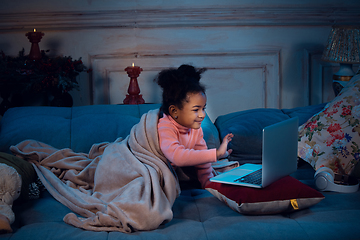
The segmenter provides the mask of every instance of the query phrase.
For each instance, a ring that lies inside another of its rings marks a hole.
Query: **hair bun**
[[[173,83],[176,82],[177,77],[176,76],[176,69],[167,69],[160,72],[155,80],[161,88],[165,89],[170,88],[171,88]]]
[[[186,76],[186,79],[190,78],[191,79],[195,79],[196,81],[200,81],[201,75],[206,69],[202,68],[201,69],[197,69],[194,67],[190,65],[182,64],[177,70],[182,74]]]

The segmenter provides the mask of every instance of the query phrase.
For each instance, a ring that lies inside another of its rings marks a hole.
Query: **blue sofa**
[[[356,230],[360,224],[360,193],[345,194],[329,192],[324,192],[325,199],[310,208],[288,213],[269,215],[258,215],[252,216],[240,214],[234,211],[207,191],[191,186],[183,189],[173,205],[173,219],[155,230],[130,233],[112,232],[100,232],[86,231],[63,223],[63,217],[70,212],[68,208],[57,201],[45,190],[38,199],[19,202],[15,201],[13,208],[16,218],[12,225],[13,233],[0,234],[0,239],[88,239],[198,239],[333,239],[360,239],[360,233]],[[77,152],[88,152],[92,144],[107,141],[111,142],[120,137],[126,137],[129,133],[132,126],[138,122],[142,114],[152,109],[158,108],[159,104],[145,104],[143,105],[98,105],[67,108],[49,107],[25,107],[9,109],[4,115],[0,123],[0,152],[10,153],[9,147],[16,144],[25,139],[34,139],[48,144],[57,148],[70,148]],[[259,131],[265,126],[293,116],[298,116],[301,124],[324,107],[324,104],[291,109],[257,109],[228,114],[220,117],[213,123],[207,117],[202,125],[207,143],[209,147],[218,147],[221,137],[230,129],[236,135],[230,146],[234,151],[230,159],[242,163],[249,161],[254,162],[260,162],[261,144],[261,136]],[[309,164],[300,161],[297,172],[290,175],[314,189],[313,179],[315,172]],[[243,136],[237,136],[240,132],[244,132]]]

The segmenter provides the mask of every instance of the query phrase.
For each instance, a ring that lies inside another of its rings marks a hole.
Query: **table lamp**
[[[322,56],[322,60],[335,63],[340,63],[340,70],[333,75],[333,88],[336,96],[341,90],[354,75],[355,74],[352,68],[352,64],[360,63],[360,26],[334,26],[331,31],[324,51]]]

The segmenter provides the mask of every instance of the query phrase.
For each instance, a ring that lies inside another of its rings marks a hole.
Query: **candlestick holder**
[[[146,102],[145,101],[140,93],[140,89],[138,84],[137,77],[139,77],[140,74],[143,69],[137,66],[131,66],[133,67],[128,66],[130,67],[125,68],[125,70],[130,78],[130,81],[128,89],[128,93],[123,101],[124,104],[143,104]]]
[[[24,35],[27,36],[32,45],[31,46],[30,52],[28,57],[29,57],[30,60],[37,60],[41,59],[41,54],[38,42],[39,43],[44,35],[44,33],[40,32],[36,32],[35,28],[34,31],[35,32],[29,32]]]

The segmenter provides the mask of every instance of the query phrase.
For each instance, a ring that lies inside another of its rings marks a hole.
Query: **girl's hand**
[[[231,141],[234,135],[231,132],[224,137],[222,142],[220,146],[216,151],[217,159],[225,158],[231,154],[232,150],[232,149],[227,150],[228,143]]]

